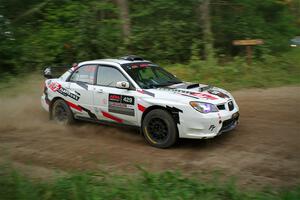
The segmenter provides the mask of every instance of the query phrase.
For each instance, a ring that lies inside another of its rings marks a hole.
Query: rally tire
[[[143,120],[142,125],[142,131],[145,138],[148,143],[153,146],[159,148],[168,148],[175,144],[178,138],[178,133],[175,121],[169,112],[165,110],[161,109],[155,109],[146,114],[146,115]]]
[[[74,123],[74,119],[73,114],[67,103],[62,99],[58,99],[53,103],[51,111],[51,118],[56,122],[59,124],[64,125],[69,125],[73,123]]]

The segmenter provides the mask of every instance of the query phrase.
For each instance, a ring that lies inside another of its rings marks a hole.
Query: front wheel
[[[73,114],[71,110],[65,101],[61,99],[57,99],[53,104],[51,111],[52,119],[56,122],[60,124],[65,125],[72,124],[74,121]]]
[[[167,148],[173,145],[177,140],[178,136],[176,124],[170,113],[164,110],[159,109],[155,109],[155,110],[150,111],[145,117],[142,123],[142,128],[143,134],[145,138],[149,144],[155,147],[162,148]]]

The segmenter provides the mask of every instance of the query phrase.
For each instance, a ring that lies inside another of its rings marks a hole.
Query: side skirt
[[[103,125],[107,125],[111,126],[122,127],[132,128],[133,129],[140,130],[140,127],[138,126],[132,125],[122,124],[114,122],[110,122],[103,120],[95,119],[83,117],[77,116],[78,117],[73,117],[76,119],[89,122],[95,123]]]

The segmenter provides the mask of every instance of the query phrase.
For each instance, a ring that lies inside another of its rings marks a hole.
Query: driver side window
[[[126,81],[128,82],[127,78],[125,77],[124,76],[118,69],[111,67],[104,66],[100,66],[98,69],[97,78],[97,85],[112,87],[116,87],[116,83],[120,81]]]

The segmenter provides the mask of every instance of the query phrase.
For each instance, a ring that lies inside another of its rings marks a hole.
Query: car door
[[[116,83],[120,81],[125,81],[129,82],[125,75],[121,71],[115,67],[111,66],[98,66],[97,79],[96,83],[94,87],[94,106],[98,111],[98,117],[106,121],[119,123],[133,125],[137,125],[136,108],[136,99],[135,95],[136,93],[135,89],[122,89],[116,87]]]
[[[96,117],[94,113],[93,112],[93,86],[95,82],[96,73],[97,69],[97,65],[84,65],[82,66],[81,66],[73,72],[69,79],[69,87],[66,93],[69,93],[68,104],[71,108],[73,111],[75,117],[80,117],[96,119]]]

